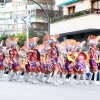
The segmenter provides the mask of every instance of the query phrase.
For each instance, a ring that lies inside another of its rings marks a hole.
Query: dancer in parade
[[[88,85],[92,83],[92,77],[94,73],[94,84],[96,85],[100,85],[99,82],[97,82],[98,67],[100,63],[100,36],[95,37],[97,36],[92,35],[87,38],[88,42],[89,50],[86,50],[89,52],[83,52],[83,48],[86,43],[86,41],[79,42],[73,39],[68,39],[60,43],[58,41],[59,35],[49,36],[50,35],[45,35],[44,37],[43,44],[39,45],[37,45],[37,43],[39,39],[38,37],[29,38],[28,41],[28,47],[27,45],[27,41],[25,41],[25,43],[23,47],[19,50],[17,43],[19,39],[12,36],[7,39],[6,42],[6,50],[5,54],[2,48],[2,43],[1,41],[0,48],[0,79],[2,78],[5,70],[5,67],[8,67],[9,71],[9,80],[12,81],[15,79],[17,80],[19,79],[21,74],[23,73],[24,75],[24,80],[28,82],[33,81],[31,82],[35,84],[38,83],[38,79],[41,82],[52,83],[50,84],[56,85],[56,86],[65,84],[68,81],[66,77],[68,75],[70,76],[69,80],[69,84],[71,85],[75,85],[74,78],[75,80],[74,76],[76,75],[76,84],[82,83],[81,80],[82,79],[83,80],[84,84]],[[87,72],[90,74],[89,79],[89,84],[88,81],[86,79],[87,64],[89,66],[91,66],[87,68],[91,70]],[[9,54],[9,58],[8,56]]]
[[[90,69],[91,71],[89,81],[90,85],[92,82],[91,82],[93,74],[94,72],[94,84],[96,85],[100,85],[97,81],[98,67],[97,63],[98,59],[97,61],[98,57],[97,50],[96,46],[98,41],[96,41],[96,36],[92,35],[91,34],[88,38],[89,52],[90,60],[89,58]]]
[[[38,73],[40,70],[40,54],[38,50],[36,48],[37,44],[35,43],[40,39],[37,37],[33,37],[35,38],[30,38],[29,41],[30,41],[29,44],[29,51],[27,53],[28,64],[26,64],[25,69],[27,74],[26,78],[27,76],[26,80],[27,79],[28,82],[30,78],[30,75],[32,75],[32,83],[37,83],[36,78],[37,71]]]
[[[82,75],[84,83],[84,84],[88,85],[88,83],[86,81],[86,64],[87,56],[82,50],[82,49],[86,42],[84,41],[79,43],[78,43],[76,47],[75,48],[76,51],[78,55],[77,55],[75,67],[76,71],[77,79],[77,83],[78,85],[80,81],[79,81]]]
[[[19,39],[12,36],[6,40],[7,46],[9,45],[10,48],[9,53],[10,60],[9,63],[9,67],[10,71],[11,71],[9,80],[12,81],[13,81],[15,74],[16,76],[16,80],[18,80],[20,76],[21,72],[20,73],[21,69],[19,61],[19,54],[17,48],[17,43]]]
[[[4,73],[4,67],[5,55],[2,49],[2,47],[3,41],[0,41],[0,79],[3,77]]]

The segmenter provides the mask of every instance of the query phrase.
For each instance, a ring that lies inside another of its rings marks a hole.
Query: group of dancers
[[[80,42],[73,39],[66,39],[65,41],[61,42],[58,41],[59,35],[49,36],[50,35],[45,35],[43,44],[39,45],[37,45],[37,43],[39,39],[38,37],[29,38],[28,41],[26,40],[23,47],[19,50],[17,43],[20,40],[17,38],[13,37],[9,37],[6,41],[6,45],[5,49],[2,45],[2,43],[1,41],[0,48],[0,79],[4,77],[3,76],[6,69],[7,71],[8,69],[9,81],[19,80],[19,78],[23,76],[24,81],[29,82],[31,82],[35,84],[39,81],[47,83],[50,83],[54,85],[61,85],[66,84],[66,76],[69,75],[70,75],[69,80],[70,81],[68,81],[70,85],[81,84],[81,81],[79,80],[83,80],[83,83],[87,85],[93,84],[94,83],[96,85],[100,85],[98,81],[97,80],[98,68],[100,61],[100,36],[98,36],[90,35],[87,40],[87,42],[85,41]],[[89,70],[89,77],[87,81],[86,77],[86,72],[87,74],[86,66],[88,66]],[[83,47],[84,49],[87,44],[89,48],[88,49],[86,52],[83,51]],[[93,73],[94,75],[94,81],[92,81]],[[20,75],[23,73],[24,73],[24,75]],[[75,75],[76,77],[76,78],[74,77]]]

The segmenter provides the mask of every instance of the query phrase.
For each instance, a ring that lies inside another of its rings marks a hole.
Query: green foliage
[[[69,19],[74,18],[80,16],[82,16],[86,14],[90,14],[90,10],[85,11],[84,9],[84,11],[80,11],[73,14],[66,15],[53,18],[51,20],[52,23],[60,21]]]
[[[19,38],[18,45],[19,47],[23,47],[24,46],[24,42],[26,39],[26,34],[22,33],[20,34],[16,34],[15,37]]]
[[[6,46],[6,39],[10,37],[9,36],[7,33],[2,33],[0,37],[0,40],[3,40],[3,45]]]
[[[29,27],[29,36],[30,38],[35,37],[39,37],[38,33],[33,30],[35,29],[31,27],[30,29]]]
[[[39,34],[40,41],[39,39],[38,44],[42,44],[43,43],[43,39],[45,35],[45,33],[40,35]]]
[[[45,33],[37,34],[39,33],[35,31],[34,28],[30,28],[29,31],[29,37],[31,38],[35,37],[39,37],[39,39],[38,44],[42,44],[43,42],[43,40]]]

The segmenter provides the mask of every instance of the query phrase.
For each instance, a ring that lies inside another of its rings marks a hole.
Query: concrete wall
[[[52,35],[57,34],[68,33],[76,31],[84,30],[89,29],[100,29],[100,15],[94,14],[90,14],[92,15],[88,15],[75,18],[71,19],[58,22],[54,23],[51,24],[51,28],[50,29],[51,33],[50,34]]]

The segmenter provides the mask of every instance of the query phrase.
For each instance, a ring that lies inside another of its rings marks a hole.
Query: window
[[[67,39],[73,39],[73,35],[69,35],[68,34]]]
[[[0,13],[0,20],[4,20],[4,13]]]
[[[18,30],[22,30],[23,28],[23,24],[18,24]]]
[[[68,7],[68,14],[74,14],[75,12],[75,6],[70,6],[72,7]]]
[[[12,19],[12,13],[10,12],[8,12],[4,14],[5,20],[10,19]]]
[[[81,36],[82,40],[84,37],[84,33],[82,33]]]
[[[10,24],[8,25],[0,25],[0,31],[8,31],[12,30],[12,25]]]
[[[5,0],[0,0],[0,3],[5,3]]]

